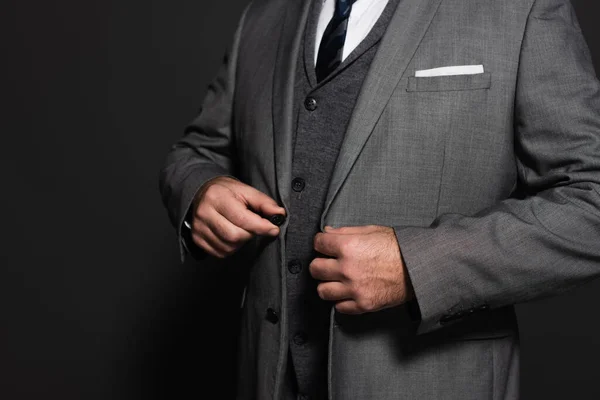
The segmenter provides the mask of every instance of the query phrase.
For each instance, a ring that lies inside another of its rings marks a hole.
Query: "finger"
[[[278,205],[276,201],[264,193],[249,185],[245,185],[240,188],[239,192],[248,204],[246,205],[256,213],[266,216],[270,216],[274,214],[281,214],[285,215],[285,208]]]
[[[352,299],[352,295],[351,291],[349,287],[340,282],[322,282],[317,287],[317,292],[320,298],[324,300],[331,301],[344,301]]]
[[[340,245],[345,238],[341,235],[326,233],[319,232],[314,236],[313,245],[314,249],[318,252],[322,254],[334,257],[341,257],[341,252]]]
[[[314,258],[309,265],[309,271],[313,278],[323,281],[342,281],[344,277],[340,269],[338,260],[334,258]]]
[[[192,233],[192,239],[194,243],[208,253],[216,257],[221,258],[223,257],[223,253],[217,250],[202,237],[196,233]]]
[[[262,217],[268,218],[274,215],[280,214],[285,216],[286,214],[285,208],[279,206],[266,203],[264,203],[258,212]]]
[[[345,300],[338,302],[335,306],[336,310],[341,313],[346,314],[356,315],[359,314],[363,314],[364,312],[358,305],[354,300]]]
[[[362,226],[346,226],[334,228],[335,227],[327,226],[325,228],[325,232],[329,233],[344,234],[364,234],[372,232],[381,228],[377,225],[364,225]]]
[[[243,243],[252,238],[253,234],[244,229],[237,226],[215,210],[213,209],[206,218],[206,224],[215,236],[223,242],[227,244],[237,246],[242,243]]]
[[[216,210],[234,225],[253,234],[260,235],[277,235],[279,232],[279,228],[267,219],[262,217],[246,207],[248,206],[235,196],[233,199],[225,204],[220,204],[214,207]]]
[[[221,240],[213,233],[209,227],[203,224],[195,224],[191,235],[197,235],[201,238],[207,243],[216,251],[224,255],[229,252],[235,248],[231,244],[225,243]]]

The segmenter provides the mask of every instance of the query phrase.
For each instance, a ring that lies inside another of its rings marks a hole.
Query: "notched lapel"
[[[334,199],[362,149],[407,67],[418,46],[425,34],[439,6],[443,0],[400,0],[400,1],[384,34],[363,83],[340,150],[333,172],[320,221],[320,230],[324,230],[326,215]]]

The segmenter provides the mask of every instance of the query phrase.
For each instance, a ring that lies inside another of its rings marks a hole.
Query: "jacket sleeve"
[[[249,3],[241,14],[232,42],[226,52],[222,63],[216,75],[209,86],[198,115],[186,128],[183,136],[170,148],[159,174],[159,189],[162,201],[167,210],[170,221],[177,231],[180,254],[182,264],[190,253],[197,260],[204,258],[209,254],[194,244],[189,233],[185,231],[184,221],[189,212],[194,197],[203,184],[220,175],[235,177],[235,148],[232,119],[232,111],[236,72],[237,57],[244,20],[251,3]]]
[[[600,276],[600,85],[595,73],[590,53],[569,0],[535,0],[529,15],[522,43],[515,96],[514,136],[519,185],[523,195],[508,198],[474,215],[442,214],[428,227],[393,226],[413,286],[420,316],[416,334],[429,332],[465,318],[474,313],[484,312],[512,304],[558,294]]]

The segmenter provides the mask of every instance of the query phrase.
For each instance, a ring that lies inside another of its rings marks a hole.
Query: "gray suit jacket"
[[[518,332],[512,304],[562,292],[600,275],[600,88],[586,43],[569,0],[401,0],[365,79],[338,158],[321,219],[321,227],[374,224],[393,226],[416,294],[422,320],[414,326],[405,306],[361,316],[343,316],[331,308],[329,366],[330,399],[513,399],[518,397]],[[201,112],[172,148],[160,173],[160,191],[172,222],[180,234],[182,262],[188,252],[181,237],[182,221],[199,186],[218,175],[232,175],[271,196],[286,208],[290,197],[293,76],[300,38],[311,0],[253,0],[244,10],[227,57],[207,93]],[[248,274],[246,297],[242,315],[239,360],[239,399],[280,399],[287,346],[285,287],[285,222],[277,239],[254,238],[229,259],[203,258],[205,265],[231,265]],[[484,74],[416,78],[414,71],[444,66],[483,64]],[[269,307],[278,313],[279,321],[264,316]]]

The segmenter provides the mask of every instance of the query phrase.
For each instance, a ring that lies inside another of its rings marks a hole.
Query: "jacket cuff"
[[[446,273],[440,273],[443,269],[443,259],[440,255],[443,249],[432,247],[432,242],[428,238],[432,233],[432,228],[399,226],[393,226],[407,272],[414,291],[414,298],[406,304],[409,316],[415,322],[417,335],[433,331],[456,322],[448,317],[457,307],[460,298],[457,288],[451,284],[451,270]]]

